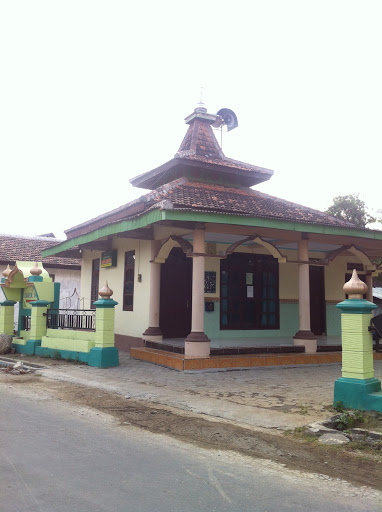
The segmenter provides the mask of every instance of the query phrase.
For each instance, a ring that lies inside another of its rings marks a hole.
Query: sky
[[[171,159],[177,150],[187,129],[183,119],[197,106],[203,86],[203,101],[211,114],[224,107],[234,110],[238,118],[239,127],[223,135],[223,152],[229,157],[274,170],[271,180],[256,187],[263,192],[320,210],[326,209],[337,195],[358,194],[372,213],[382,208],[382,134],[381,1],[377,0],[233,0],[154,1],[44,0],[8,2],[0,2],[0,169],[1,233],[33,236],[51,232],[63,239],[65,230],[137,198],[147,192],[131,186],[128,180]]]

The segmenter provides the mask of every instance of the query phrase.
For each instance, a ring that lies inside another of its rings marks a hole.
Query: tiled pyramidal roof
[[[217,185],[194,182],[184,178],[160,188],[154,193],[147,195],[155,196],[155,204],[150,207],[156,209],[158,201],[169,200],[172,204],[167,203],[167,208],[183,210],[195,210],[229,214],[242,215],[273,219],[341,227],[355,227],[352,223],[346,222],[316,210],[281,199],[272,196],[249,188],[231,188]]]
[[[232,188],[219,185],[209,184],[192,181],[187,178],[181,178],[170,183],[166,184],[134,201],[86,222],[67,231],[68,238],[82,235],[106,225],[133,218],[153,209],[193,211],[248,216],[320,225],[350,228],[355,228],[353,224],[336,218],[319,211],[300,205],[248,188]]]
[[[225,157],[213,133],[211,126],[200,119],[196,118],[188,129],[179,149],[175,156],[176,157],[190,158],[194,156],[210,158],[212,160],[224,160]]]
[[[346,228],[356,227],[351,223],[346,222],[316,210],[265,194],[249,188],[253,185],[268,180],[273,175],[273,171],[234,160],[225,156],[215,138],[211,125],[217,117],[207,113],[205,109],[197,109],[185,120],[189,125],[186,135],[173,159],[157,168],[133,178],[131,182],[134,186],[151,189],[151,192],[127,204],[66,231],[67,237],[72,238],[89,232],[105,225],[136,217],[149,210],[156,209],[185,210],[248,216]]]
[[[41,251],[56,245],[62,241],[55,238],[49,237],[28,237],[12,235],[0,234],[0,264],[13,264],[17,261],[36,261],[51,266],[71,266],[75,269],[79,269],[81,265],[81,259],[69,258],[57,256],[51,256],[47,257],[42,260]]]
[[[197,109],[185,121],[190,125],[179,149],[172,159],[159,167],[129,180],[134,186],[153,190],[162,185],[184,176],[191,177],[196,179],[200,177],[217,182],[224,180],[225,183],[246,186],[252,186],[270,179],[273,174],[271,170],[245,163],[226,157],[222,151],[213,132],[211,124],[216,120],[216,116],[207,114],[204,109]]]

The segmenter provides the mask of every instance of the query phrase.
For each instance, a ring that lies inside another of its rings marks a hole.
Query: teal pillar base
[[[22,344],[12,343],[12,347],[15,351],[15,353],[25,353],[25,345]]]
[[[36,346],[35,351],[35,355],[43,357],[49,357],[53,359],[64,359],[73,361],[78,362],[88,363],[89,353],[63,350],[59,349],[53,349],[45,347]]]
[[[24,346],[24,348],[23,353],[29,355],[33,355],[35,354],[35,350],[37,346],[41,346],[41,340],[30,340],[32,339],[28,340]]]
[[[382,412],[382,400],[381,383],[377,378],[363,379],[356,379],[341,377],[335,381],[334,390],[334,400],[333,405],[336,406],[337,402],[342,402],[344,408],[363,410],[370,410]]]
[[[109,347],[103,348],[99,347],[95,347],[90,350],[89,355],[88,365],[93,367],[106,368],[120,365],[119,364],[119,353],[117,348],[113,347]]]

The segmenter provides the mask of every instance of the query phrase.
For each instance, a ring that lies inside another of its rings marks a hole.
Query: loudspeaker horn
[[[226,108],[221,108],[217,113],[217,115],[222,117],[225,125],[227,126],[227,131],[229,131],[237,127],[238,126],[238,122],[236,114],[231,110]]]

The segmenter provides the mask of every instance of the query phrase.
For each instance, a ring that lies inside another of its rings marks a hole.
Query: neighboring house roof
[[[27,261],[42,261],[45,267],[70,268],[77,270],[81,268],[81,260],[76,258],[65,258],[58,256],[50,256],[42,259],[41,253],[43,250],[59,244],[62,240],[50,237],[28,237],[24,236],[0,234],[0,264],[4,265],[13,264],[18,260]]]

